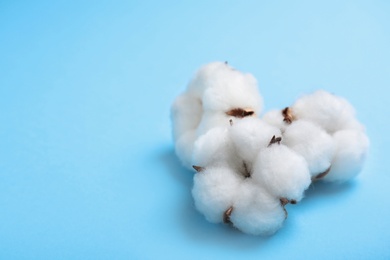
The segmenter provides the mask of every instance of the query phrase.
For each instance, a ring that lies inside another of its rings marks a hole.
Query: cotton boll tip
[[[194,165],[192,166],[195,171],[199,173],[199,172],[203,172],[205,169],[206,168],[202,167],[199,166]]]
[[[229,225],[233,224],[230,219],[231,213],[232,215],[233,208],[232,206],[230,207],[224,212],[223,217],[223,222],[226,224],[231,224]]]
[[[295,116],[294,116],[291,108],[287,107],[280,112],[282,112],[283,120],[285,123],[290,124],[295,120]]]
[[[255,113],[251,108],[241,109],[243,108],[234,108],[236,109],[232,109],[226,112],[226,115],[235,117],[239,118],[243,118],[248,116],[252,116],[256,114]]]
[[[276,143],[280,145],[280,143],[282,139],[281,137],[275,137],[275,134],[271,139],[268,145],[269,148],[271,145]]]

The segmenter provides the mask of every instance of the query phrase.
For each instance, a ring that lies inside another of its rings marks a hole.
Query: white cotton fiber
[[[345,99],[322,90],[319,90],[311,94],[299,98],[291,108],[295,117],[299,119],[303,119],[314,122],[324,128],[327,132],[332,134],[336,131],[348,128],[348,123],[355,117],[355,113],[354,109],[349,102]]]
[[[213,165],[228,165],[233,166],[237,165],[237,157],[235,154],[234,148],[230,138],[228,129],[223,127],[215,127],[210,130],[195,141],[194,146],[192,161],[192,165],[200,166],[205,167]]]
[[[308,164],[311,176],[315,176],[326,171],[331,165],[335,150],[334,142],[332,137],[316,124],[303,120],[295,120],[286,129],[283,135],[282,142],[284,144],[297,153],[303,156]]]
[[[311,182],[311,178],[307,163],[303,157],[284,145],[275,143],[266,148],[262,149],[259,154],[254,163],[252,175],[252,179],[268,189],[270,193],[279,198],[284,198],[291,200],[300,201],[303,197],[303,192],[307,189]]]
[[[263,115],[262,120],[271,125],[278,128],[279,129],[283,132],[285,131],[285,129],[288,125],[285,121],[284,123],[284,118],[281,110],[270,110]]]
[[[204,92],[207,88],[211,87],[218,83],[218,80],[216,83],[216,79],[221,73],[221,71],[227,71],[230,67],[223,62],[211,62],[201,67],[195,74],[193,78],[190,82],[187,87],[187,93],[196,97],[202,99]]]
[[[204,110],[211,111],[228,111],[235,108],[241,108],[243,109],[248,108],[252,109],[255,113],[260,113],[262,106],[262,99],[259,93],[256,79],[251,74],[243,73],[230,67],[229,65],[222,63],[211,66],[213,73],[206,73],[207,69],[203,69],[203,74],[208,74],[207,80],[203,80],[202,83],[207,86],[203,88],[202,103],[203,101]]]
[[[279,199],[274,197],[261,188],[248,178],[243,181],[239,188],[234,201],[232,212],[230,216],[230,220],[235,227],[246,233],[254,235],[271,235],[281,228],[286,216]]]
[[[177,140],[180,136],[189,131],[193,130],[197,128],[200,122],[202,115],[203,110],[202,105],[200,99],[196,98],[193,96],[186,94],[188,93],[183,93],[176,98],[171,107],[171,119],[173,126],[173,132],[174,140]]]
[[[210,130],[217,127],[226,127],[224,128],[230,127],[230,119],[235,120],[237,120],[233,117],[229,116],[224,113],[226,112],[211,112],[207,111],[203,113],[200,123],[197,129],[197,133],[199,137],[200,136],[206,133]]]
[[[211,168],[206,168],[202,171],[194,175],[194,185],[192,191],[193,196],[197,210],[203,214],[208,221],[215,223],[222,222],[224,213],[228,208],[232,206],[243,178],[227,167],[209,167]]]
[[[329,181],[334,181],[341,182],[346,181],[356,176],[361,170],[366,157],[369,145],[369,141],[367,137],[364,132],[353,130],[342,130],[337,132],[333,135],[336,146],[336,150],[335,155],[332,162],[332,166],[330,172],[322,180]]]
[[[185,133],[176,141],[175,146],[175,150],[176,154],[184,166],[189,169],[192,169],[192,157],[193,153],[194,143],[197,137],[196,132],[197,131],[193,130]]]
[[[273,135],[280,137],[281,133],[279,129],[268,124],[256,117],[248,117],[240,120],[235,120],[232,125],[229,129],[231,138],[237,151],[237,155],[250,164],[252,163],[261,149],[267,147]]]

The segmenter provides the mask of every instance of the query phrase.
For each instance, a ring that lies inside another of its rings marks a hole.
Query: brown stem
[[[246,162],[245,164],[245,160],[243,163],[244,171],[244,177],[249,178],[251,175],[250,170],[249,172]]]
[[[233,210],[233,207],[232,206],[230,207],[224,212],[223,217],[223,222],[227,224],[232,224],[231,220],[230,219],[231,214]]]
[[[275,137],[275,134],[271,139],[269,143],[268,147],[275,143],[281,144],[280,143],[282,139],[281,137]]]
[[[201,172],[205,170],[205,168],[203,167],[193,165],[192,167],[197,171],[195,172]]]
[[[254,111],[252,109],[248,109],[236,108],[231,110],[225,113],[228,114],[226,115],[233,116],[239,118],[243,118],[245,117],[254,115]]]
[[[291,124],[294,119],[295,119],[292,112],[292,109],[288,107],[286,107],[286,108],[282,110],[282,114],[284,118],[283,121],[287,123],[287,124]]]
[[[317,175],[312,177],[312,181],[317,181],[323,178],[330,172],[331,168],[331,165],[328,169],[321,173]]]

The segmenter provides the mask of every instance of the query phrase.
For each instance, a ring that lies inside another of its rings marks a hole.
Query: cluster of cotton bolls
[[[196,171],[192,193],[196,207],[210,222],[217,223],[222,222],[230,224],[243,232],[255,235],[266,235],[274,233],[280,228],[287,217],[286,204],[295,204],[303,198],[305,191],[314,180],[334,181],[345,181],[355,176],[361,170],[368,147],[368,139],[361,124],[357,121],[353,107],[343,98],[321,91],[302,97],[291,106],[280,110],[272,110],[260,118],[263,101],[258,89],[256,79],[251,75],[235,70],[225,62],[215,62],[204,66],[197,73],[184,92],[175,99],[171,111],[176,154],[185,166]]]

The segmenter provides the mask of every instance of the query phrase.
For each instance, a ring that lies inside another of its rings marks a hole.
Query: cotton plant
[[[183,165],[195,171],[192,192],[196,209],[204,215],[207,220],[213,223],[226,223],[246,233],[254,235],[271,235],[281,228],[287,216],[286,203],[296,204],[304,197],[304,193],[312,181],[320,179],[331,181],[342,181],[353,177],[361,168],[368,146],[368,139],[364,132],[364,127],[355,119],[353,107],[345,100],[322,91],[302,97],[291,106],[284,109],[271,111],[259,118],[263,103],[255,78],[251,75],[234,69],[225,62],[214,62],[200,68],[188,85],[185,91],[176,98],[171,108],[171,115],[176,153]]]

